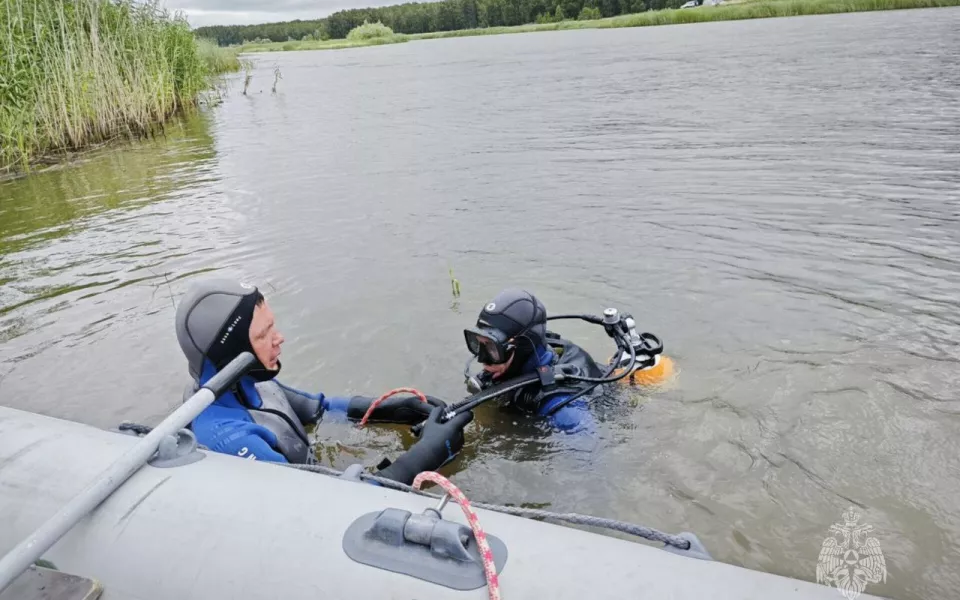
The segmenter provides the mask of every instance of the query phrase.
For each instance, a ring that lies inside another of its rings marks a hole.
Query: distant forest
[[[299,20],[294,21],[251,25],[206,26],[195,29],[195,35],[214,40],[221,46],[227,46],[257,40],[266,39],[272,41],[300,40],[307,36],[316,37],[326,30],[325,19],[303,21]]]
[[[215,40],[223,46],[258,40],[280,42],[294,40],[344,38],[350,30],[366,21],[380,21],[398,33],[412,34],[465,29],[520,25],[537,22],[547,22],[565,19],[611,17],[616,15],[678,7],[684,0],[445,0],[431,3],[409,3],[378,8],[351,9],[336,12],[323,19],[262,24],[257,25],[215,26],[200,27],[196,31],[197,35]]]

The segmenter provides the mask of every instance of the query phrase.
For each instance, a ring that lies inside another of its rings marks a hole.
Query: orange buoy
[[[630,375],[620,380],[623,384],[654,385],[660,384],[668,380],[674,373],[674,363],[672,359],[664,355],[660,355],[655,365],[645,368],[636,370]],[[620,369],[614,372],[614,375],[618,375],[624,372]]]

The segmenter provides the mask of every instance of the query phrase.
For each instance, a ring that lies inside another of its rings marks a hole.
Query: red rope
[[[407,393],[415,395],[424,403],[428,402],[425,395],[419,391],[413,388],[396,388],[386,393],[371,403],[357,427],[364,427],[366,424],[368,419],[376,407],[391,396],[403,393]]]
[[[426,480],[438,485],[460,505],[474,534],[482,562],[488,589],[489,600],[500,600],[499,582],[492,551],[487,541],[485,533],[479,523],[478,518],[464,494],[451,482],[437,472],[426,471],[418,474],[413,482],[412,487],[419,489]]]

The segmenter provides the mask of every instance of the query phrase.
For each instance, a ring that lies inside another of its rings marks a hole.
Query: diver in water
[[[480,375],[471,376],[469,362],[465,374],[468,388],[474,395],[450,407],[444,417],[454,417],[462,410],[467,410],[493,398],[506,399],[507,406],[525,413],[547,418],[552,425],[566,432],[591,430],[595,419],[587,406],[596,396],[604,393],[607,385],[620,381],[643,385],[660,384],[673,374],[673,360],[662,355],[663,345],[654,334],[637,332],[634,318],[613,308],[606,309],[602,317],[591,315],[556,315],[549,318],[543,304],[528,291],[507,289],[500,292],[481,312],[475,327],[463,331],[469,352],[484,366]],[[602,368],[584,349],[547,329],[547,322],[554,319],[577,319],[603,326],[609,336],[616,342],[617,352]]]
[[[482,389],[540,370],[552,373],[555,368],[565,373],[590,378],[602,378],[603,371],[586,351],[574,343],[547,330],[547,313],[543,304],[531,294],[523,290],[507,289],[500,292],[481,312],[475,327],[464,331],[468,349],[483,366],[483,372],[477,377],[474,385]],[[548,380],[512,391],[506,399],[506,404],[523,412],[548,418],[551,424],[564,431],[571,432],[591,428],[594,419],[588,410],[588,387],[597,387],[585,382],[552,382]],[[581,394],[571,402],[569,398]]]
[[[250,459],[292,463],[311,463],[314,459],[305,426],[316,423],[326,414],[338,414],[351,421],[359,421],[373,402],[372,398],[362,396],[342,397],[306,393],[281,384],[276,378],[280,371],[280,348],[284,340],[275,323],[274,315],[260,291],[254,286],[229,280],[214,279],[194,283],[176,310],[176,334],[194,381],[188,393],[195,391],[243,351],[251,352],[258,359],[254,367],[231,389],[220,396],[192,422],[191,427],[199,443],[214,451]],[[445,402],[431,397],[426,405],[415,397],[393,397],[383,402],[372,413],[368,422],[411,424],[423,423],[419,440],[405,453],[375,474],[409,485],[419,472],[435,470],[452,459],[462,448],[464,440],[463,429],[473,418],[472,412],[466,411],[445,422],[440,418]]]

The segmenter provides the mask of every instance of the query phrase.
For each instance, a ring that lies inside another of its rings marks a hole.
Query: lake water
[[[631,392],[603,409],[596,437],[550,435],[488,407],[480,410],[453,473],[471,498],[572,510],[635,521],[672,532],[695,531],[720,561],[813,581],[820,545],[847,506],[858,505],[884,552],[890,576],[867,591],[899,599],[948,598],[960,587],[960,300],[960,9],[936,9],[638,29],[577,31],[428,41],[342,51],[258,55],[249,97],[235,76],[221,105],[169,127],[163,139],[88,154],[71,165],[0,184],[0,403],[104,427],[129,419],[152,424],[179,403],[187,374],[173,329],[174,306],[190,281],[206,273],[249,279],[264,288],[286,336],[282,380],[309,390],[375,395],[408,384],[453,401],[463,396],[464,329],[499,288],[518,285],[536,293],[552,312],[600,312],[611,305],[636,314],[640,328],[660,335],[681,372],[665,389]],[[353,429],[322,423],[323,461],[338,466],[395,455],[412,440],[401,428]],[[566,322],[556,329],[605,360],[611,344],[600,328]],[[448,269],[461,281],[462,296],[452,298]],[[283,76],[272,95],[275,67]]]

